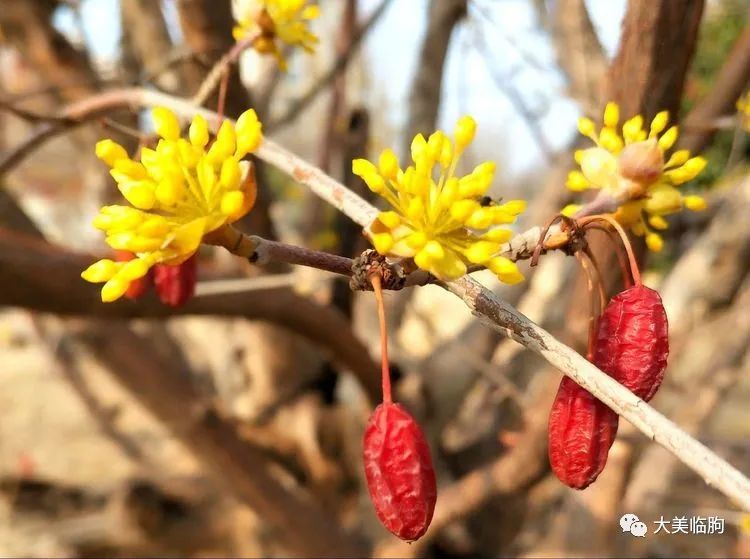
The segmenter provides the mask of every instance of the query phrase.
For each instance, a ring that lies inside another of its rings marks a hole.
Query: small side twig
[[[197,106],[202,106],[212,94],[221,81],[224,74],[230,71],[230,66],[236,63],[243,52],[252,46],[259,36],[255,35],[244,39],[238,42],[216,62],[199,87],[198,90],[190,101]]]

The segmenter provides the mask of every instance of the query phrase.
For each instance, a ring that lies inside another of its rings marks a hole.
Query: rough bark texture
[[[618,101],[624,119],[640,112],[648,120],[661,110],[668,110],[675,115],[681,101],[687,71],[695,50],[699,26],[703,12],[704,0],[686,0],[678,2],[668,1],[630,0],[623,24],[620,49],[609,70],[608,99]]]

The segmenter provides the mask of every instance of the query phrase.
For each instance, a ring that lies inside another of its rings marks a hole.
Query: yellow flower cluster
[[[636,235],[645,236],[649,250],[658,251],[663,247],[663,239],[656,231],[666,229],[668,225],[663,216],[677,212],[684,208],[695,211],[703,210],[706,206],[704,199],[693,195],[683,195],[677,187],[695,178],[705,167],[707,161],[699,156],[693,158],[688,150],[678,150],[665,157],[678,138],[678,126],[667,127],[670,117],[667,111],[659,112],[645,129],[643,116],[638,115],[624,122],[619,130],[619,106],[608,102],[604,111],[602,128],[597,132],[594,122],[587,118],[580,118],[578,125],[579,131],[595,143],[595,147],[577,151],[574,158],[581,168],[569,174],[566,184],[571,190],[604,189],[618,198],[627,200],[614,215],[624,225],[629,226]],[[572,214],[578,206],[568,206],[563,213]]]
[[[319,38],[308,29],[309,22],[319,17],[320,13],[318,4],[308,4],[308,0],[235,0],[235,11],[237,23],[233,30],[234,39],[239,41],[252,37],[257,37],[253,43],[253,48],[262,54],[270,53],[276,57],[281,68],[286,70],[286,62],[281,51],[282,45],[299,46],[309,53],[313,53]]]
[[[467,273],[468,264],[486,265],[502,282],[513,284],[524,279],[515,263],[500,255],[502,245],[512,237],[512,231],[499,226],[512,223],[525,208],[525,201],[514,200],[499,204],[483,200],[493,180],[496,165],[490,161],[480,164],[469,174],[462,177],[455,176],[456,166],[463,151],[473,140],[477,126],[472,118],[465,116],[458,121],[453,143],[443,131],[437,131],[426,139],[419,133],[411,144],[412,165],[402,170],[395,154],[389,148],[382,152],[377,166],[367,160],[358,159],[353,162],[353,172],[364,180],[370,189],[384,198],[393,209],[381,212],[370,227],[369,236],[379,254],[413,258],[418,267],[444,280],[455,279]]]
[[[261,125],[253,109],[242,113],[235,126],[226,120],[221,126],[215,139],[211,144],[207,121],[199,115],[194,118],[189,128],[188,139],[180,138],[180,124],[175,114],[164,108],[155,108],[152,113],[156,132],[161,138],[155,149],[141,148],[140,161],[132,160],[123,147],[109,139],[100,141],[96,147],[96,155],[108,165],[121,193],[132,206],[114,205],[103,207],[93,222],[95,227],[105,232],[107,243],[114,249],[132,252],[138,257],[125,263],[106,259],[96,262],[82,273],[83,279],[95,283],[105,282],[101,292],[102,301],[109,302],[118,299],[126,292],[130,283],[146,275],[149,269],[156,264],[176,265],[186,260],[196,252],[204,235],[240,218],[252,208],[256,196],[255,183],[249,177],[249,162],[240,160],[247,154],[255,150],[262,140]]]
[[[743,96],[745,97],[740,97],[737,102],[737,107],[743,126],[746,131],[750,132],[750,92],[749,92]]]

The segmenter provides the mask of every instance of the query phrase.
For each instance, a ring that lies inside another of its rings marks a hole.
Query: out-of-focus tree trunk
[[[607,68],[607,61],[583,0],[558,0],[551,16],[551,34],[558,64],[568,78],[568,94],[579,102],[585,112],[592,112],[599,106],[604,84],[604,79]]]
[[[173,50],[173,44],[169,34],[160,2],[151,0],[120,0],[120,7],[123,35],[122,42],[126,44],[140,67],[138,72],[154,76],[154,81],[157,86],[165,90],[181,94],[185,92],[186,81],[181,70],[173,68],[165,68],[165,58],[169,57]]]
[[[412,138],[419,133],[427,135],[434,131],[441,99],[441,87],[446,57],[455,26],[464,18],[467,12],[467,0],[431,0],[428,11],[427,26],[418,60],[416,74],[413,81],[409,98],[408,119],[405,131],[405,144],[402,153],[408,154]]]
[[[674,115],[678,112],[689,65],[694,53],[697,42],[698,30],[703,12],[704,0],[685,0],[681,2],[644,0],[630,0],[623,24],[620,49],[609,70],[608,99],[617,101],[620,105],[622,117],[627,118],[640,112],[647,120],[663,109]]]

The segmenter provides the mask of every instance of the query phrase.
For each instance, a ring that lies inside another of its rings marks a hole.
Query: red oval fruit
[[[127,298],[135,300],[142,296],[146,293],[153,283],[153,276],[151,270],[147,274],[141,278],[131,281],[127,290],[124,295]],[[135,258],[134,254],[128,251],[118,250],[115,253],[115,259],[119,262],[124,262],[129,261]]]
[[[399,404],[384,402],[377,407],[369,419],[364,432],[364,468],[369,492],[378,518],[389,531],[400,538],[409,541],[416,540],[425,533],[432,519],[437,496],[436,479],[427,442],[415,419]]]
[[[618,428],[619,418],[617,414],[586,390],[567,377],[563,377],[550,412],[548,431],[548,452],[551,466],[558,479],[573,489],[583,489],[592,483],[602,471],[607,461],[608,452],[614,441]]]
[[[194,255],[179,265],[158,265],[154,266],[154,279],[156,290],[161,301],[165,304],[174,307],[178,307],[183,305],[193,296],[197,279],[197,257]]]
[[[613,297],[600,318],[593,359],[594,364],[645,401],[649,401],[655,394],[662,382],[667,364],[667,358],[669,353],[667,316],[660,297],[656,291],[642,285],[636,285]]]

